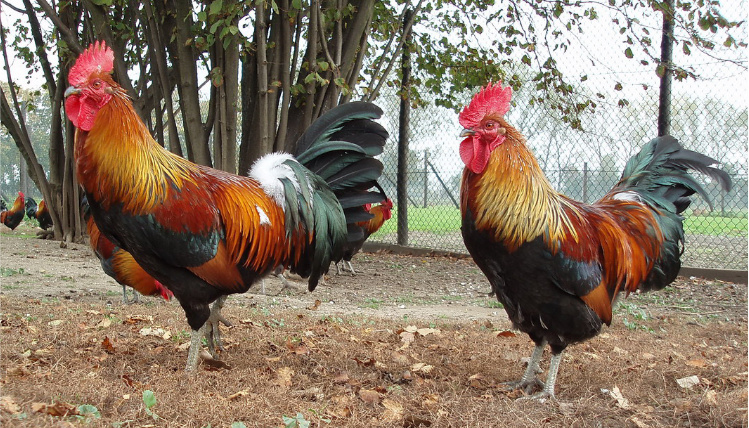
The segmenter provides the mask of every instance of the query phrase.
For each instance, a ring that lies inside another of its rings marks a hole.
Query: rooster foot
[[[42,239],[53,239],[54,237],[54,231],[46,230],[41,230],[36,232],[36,234],[37,238]]]
[[[555,400],[556,398],[553,393],[551,393],[545,390],[543,390],[535,394],[524,396],[517,399],[517,401],[534,400],[543,403],[550,399]]]
[[[228,327],[230,327],[234,325],[220,313],[227,297],[228,296],[222,296],[216,300],[211,308],[210,315],[204,325],[204,336],[207,342],[209,352],[214,359],[218,360],[219,358],[218,352],[222,352],[225,351],[222,339],[219,325],[223,324]]]
[[[530,394],[538,388],[544,389],[545,385],[539,378],[533,377],[532,379],[526,380],[521,379],[520,381],[506,382],[501,384],[507,391],[522,390],[526,394]]]
[[[123,304],[127,305],[137,303],[139,303],[139,298],[140,294],[135,290],[134,289],[132,290],[133,294],[133,299],[129,300],[127,296],[127,288],[124,284],[123,287]]]

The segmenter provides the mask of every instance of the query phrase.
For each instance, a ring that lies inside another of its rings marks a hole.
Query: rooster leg
[[[204,334],[208,344],[208,348],[211,355],[214,359],[218,359],[218,355],[217,351],[224,351],[224,349],[219,326],[220,322],[229,327],[234,325],[221,314],[221,311],[228,296],[225,295],[218,298],[212,305],[209,318],[201,329],[205,329]]]
[[[336,269],[336,275],[340,275],[341,273],[341,268],[339,263],[341,262],[337,262],[335,263]]]
[[[356,275],[356,273],[353,267],[353,266],[350,261],[346,261],[344,262],[348,265],[350,272],[351,270],[352,275]]]
[[[297,291],[298,289],[290,283],[284,275],[282,271],[281,273],[276,274],[276,275],[282,283],[282,287],[279,293],[285,290],[288,290]]]
[[[548,399],[554,399],[555,397],[554,393],[556,380],[562,355],[561,353],[553,353],[550,362],[546,381],[543,390],[531,396],[522,398],[537,400],[542,402]]]
[[[505,383],[506,386],[511,389],[521,389],[528,394],[537,386],[542,388],[546,386],[535,376],[541,372],[539,363],[544,351],[546,344],[545,340],[535,347],[522,378],[518,381]]]
[[[202,346],[202,339],[206,334],[207,327],[208,323],[207,322],[198,330],[192,330],[191,336],[191,340],[188,355],[187,363],[185,369],[188,372],[192,372],[196,370],[198,365],[199,358],[199,354],[201,350]]]
[[[124,285],[122,285],[123,289],[123,304],[126,304],[125,305],[139,302],[139,293],[133,289],[133,300],[129,300],[127,296],[127,287]]]

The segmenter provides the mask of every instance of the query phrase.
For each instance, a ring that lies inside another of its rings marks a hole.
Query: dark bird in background
[[[138,302],[141,294],[147,296],[160,296],[167,301],[173,296],[172,292],[142,269],[128,252],[115,245],[101,233],[92,218],[88,204],[84,196],[81,205],[88,232],[90,245],[98,258],[105,273],[122,285],[123,291],[123,300],[125,304]],[[127,297],[127,287],[133,288],[133,301],[129,301]]]
[[[37,220],[41,229],[46,230],[53,226],[52,218],[47,207],[46,201],[43,199],[37,204],[34,198],[28,197],[25,202],[26,214],[29,218]]]
[[[77,178],[84,190],[95,222],[102,234],[133,257],[142,268],[171,291],[184,309],[192,334],[186,369],[196,370],[202,337],[207,335],[209,348],[213,353],[221,344],[219,326],[221,308],[226,295],[243,292],[280,266],[309,279],[308,288],[313,291],[331,263],[341,259],[346,238],[365,234],[355,223],[372,218],[363,208],[364,204],[383,202],[385,196],[373,190],[382,171],[382,164],[374,158],[382,152],[388,132],[374,121],[383,113],[374,104],[357,102],[342,105],[324,114],[307,129],[297,143],[297,157],[282,152],[266,155],[255,162],[248,176],[240,176],[192,163],[167,151],[155,141],[135,111],[125,91],[112,77],[114,53],[102,43],[94,43],[80,56],[69,72],[70,87],[66,91],[66,114],[77,129],[74,148]]]
[[[7,209],[7,206],[3,200],[0,207],[0,221],[6,226],[13,230],[20,224],[24,216],[24,194],[19,191],[14,203],[10,209]]]
[[[568,345],[595,337],[612,319],[612,304],[620,292],[659,290],[673,281],[679,272],[684,241],[683,214],[695,192],[709,202],[708,195],[688,171],[694,170],[718,181],[727,192],[732,182],[725,172],[712,166],[717,160],[683,148],[675,138],[666,136],[653,139],[628,161],[618,183],[601,199],[591,205],[575,201],[555,191],[544,175],[521,133],[503,118],[510,108],[511,90],[498,83],[482,89],[458,117],[463,129],[460,155],[465,165],[461,189],[462,232],[467,249],[488,280],[516,329],[527,333],[536,345],[524,376],[512,385],[530,392],[536,384],[544,387],[534,398],[553,397],[556,378],[563,351]],[[545,384],[536,379],[540,360],[547,344],[551,350],[551,359]]]
[[[356,273],[351,263],[352,257],[360,251],[364,243],[371,235],[379,230],[384,223],[392,217],[392,213],[393,203],[389,198],[380,204],[373,207],[370,203],[365,206],[366,211],[374,216],[370,219],[356,224],[364,230],[364,235],[355,240],[349,240],[344,247],[343,259],[341,263],[347,265],[350,272],[355,275]],[[339,266],[339,263],[336,263],[337,273],[340,274],[342,270]]]

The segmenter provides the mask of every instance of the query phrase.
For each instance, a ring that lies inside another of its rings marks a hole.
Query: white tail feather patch
[[[641,197],[638,193],[631,191],[627,191],[625,192],[621,192],[616,194],[612,196],[612,199],[619,200],[628,201],[643,202],[642,198]]]
[[[296,189],[299,190],[299,184],[291,168],[282,163],[288,160],[294,160],[293,155],[286,153],[271,153],[263,156],[255,161],[249,172],[249,176],[257,180],[267,195],[273,198],[276,203],[283,209],[285,209],[285,201],[283,185],[280,180],[285,178],[291,181]]]

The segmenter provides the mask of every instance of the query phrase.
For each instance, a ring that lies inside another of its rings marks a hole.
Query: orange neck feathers
[[[522,244],[543,235],[546,241],[555,246],[566,235],[574,232],[564,208],[568,204],[568,200],[555,191],[544,175],[531,151],[526,147],[524,138],[516,129],[503,122],[507,131],[505,141],[492,151],[485,170],[480,174],[476,174],[465,168],[462,182],[462,211],[471,210],[477,229],[492,233],[495,239],[504,242],[512,252]]]
[[[181,188],[189,183],[195,186],[194,177],[197,167],[184,159],[170,153],[155,142],[145,126],[135,112],[130,101],[121,88],[117,88],[110,101],[97,112],[94,124],[90,131],[77,130],[75,144],[76,169],[79,182],[106,210],[112,203],[122,203],[126,213],[137,214],[151,210],[155,205],[166,200],[172,187]]]

